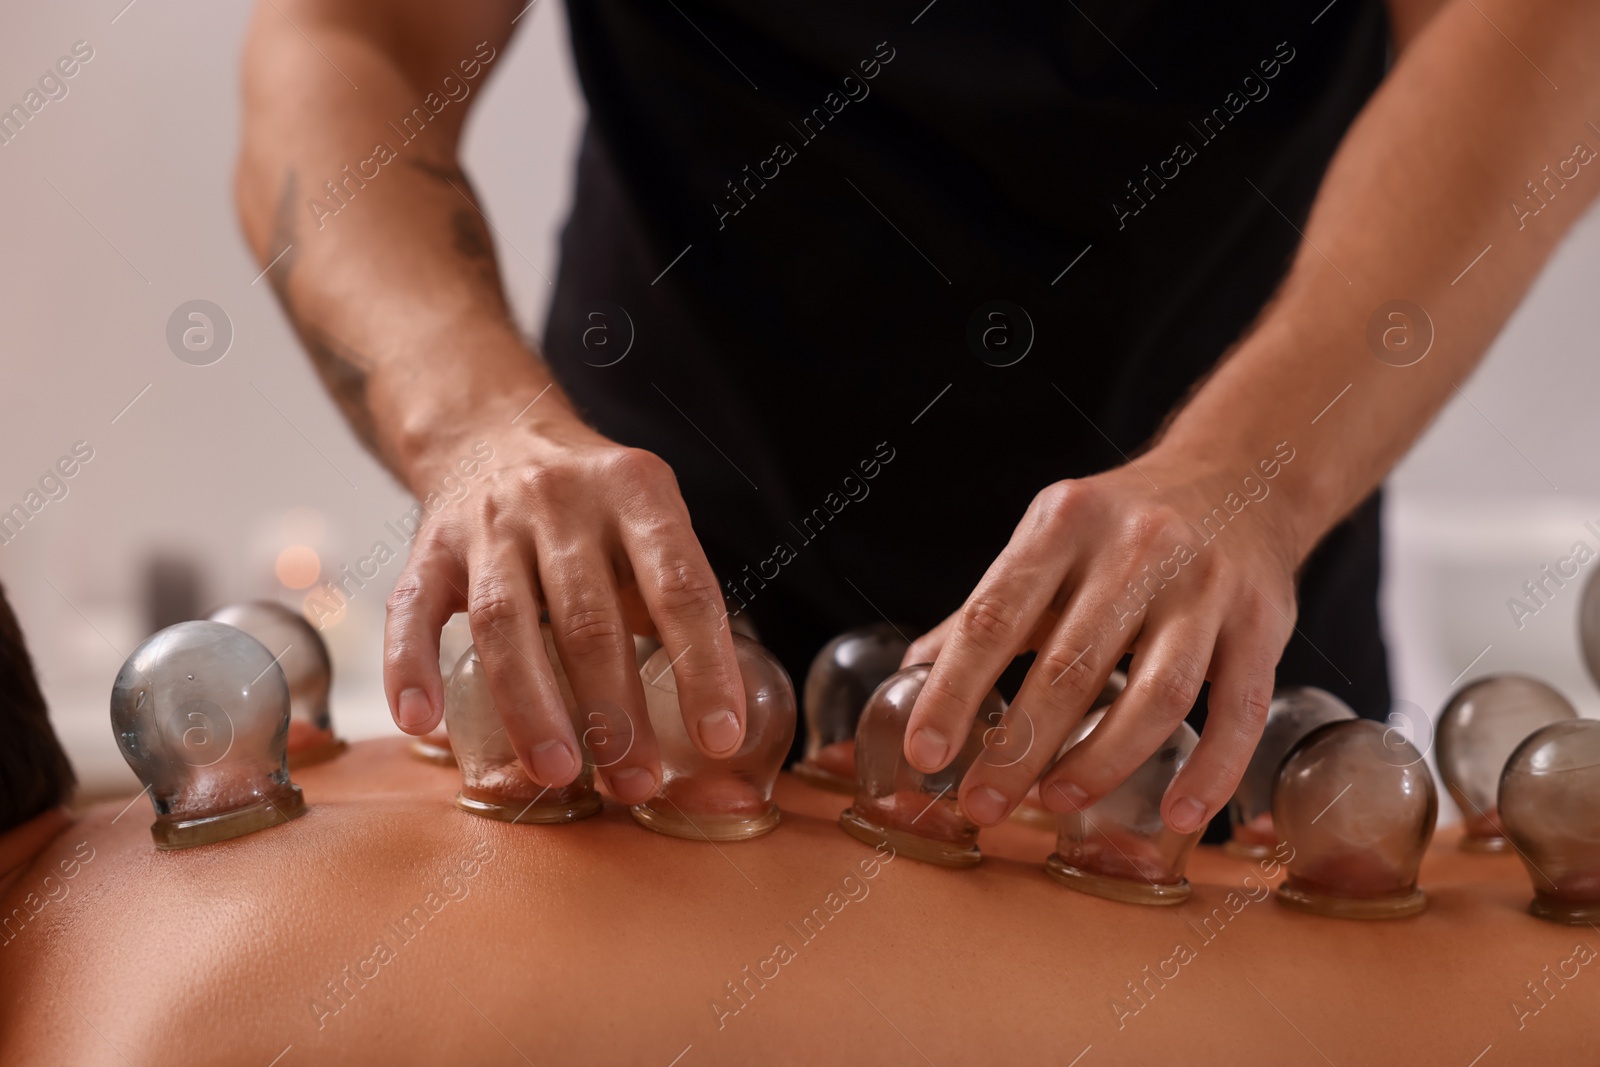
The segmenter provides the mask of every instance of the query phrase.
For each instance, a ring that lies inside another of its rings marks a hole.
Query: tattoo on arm
[[[454,237],[454,249],[477,270],[480,280],[491,289],[503,310],[504,306],[502,283],[495,254],[485,222],[475,209],[464,207],[454,211],[451,219]]]
[[[326,388],[365,447],[381,460],[387,462],[378,439],[375,421],[367,401],[368,376],[374,361],[306,320],[297,309],[290,293],[289,281],[297,261],[295,216],[298,198],[298,176],[291,167],[286,171],[279,200],[275,210],[268,251],[278,258],[268,272],[270,282]]]
[[[275,209],[267,251],[275,260],[267,273],[270,282],[326,388],[365,447],[392,470],[397,470],[382,446],[368,398],[369,377],[379,360],[354,348],[307,318],[292,297],[290,281],[299,259],[297,213],[301,208],[298,173],[291,167],[285,173],[279,198]],[[473,270],[504,316],[510,317],[488,225],[477,204],[476,195],[463,171],[455,164],[408,158],[405,163],[444,185],[449,185],[462,202],[450,215],[453,248]]]
[[[455,211],[452,216],[452,222],[454,233],[454,248],[467,260],[493,262],[494,254],[489,242],[485,225],[475,211],[467,208],[462,208]]]
[[[312,325],[296,322],[297,331],[311,358],[324,385],[363,444],[382,461],[387,462],[378,437],[376,423],[367,400],[368,376],[373,360]]]
[[[405,163],[435,180],[449,185],[466,204],[454,212],[451,219],[455,250],[478,271],[480,280],[492,290],[496,304],[509,318],[509,310],[486,219],[482,212],[476,192],[466,175],[457,164],[408,158]]]

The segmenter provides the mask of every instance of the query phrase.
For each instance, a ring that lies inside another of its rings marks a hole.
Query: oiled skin
[[[1600,932],[1544,924],[1523,913],[1530,887],[1514,857],[1466,856],[1438,842],[1423,875],[1432,903],[1421,917],[1388,924],[1303,917],[1265,898],[1228,913],[1227,893],[1262,895],[1251,864],[1203,848],[1189,867],[1196,894],[1180,908],[1145,908],[1102,901],[1061,888],[1040,871],[1050,836],[1011,823],[983,839],[987,857],[976,871],[955,872],[877,856],[831,823],[847,799],[782,782],[783,825],[758,841],[710,847],[647,833],[617,806],[581,824],[554,828],[507,826],[453,808],[454,774],[409,758],[398,740],[356,744],[343,757],[297,774],[312,810],[297,822],[199,850],[158,854],[149,839],[147,803],[95,805],[57,836],[1,895],[6,915],[65,861],[80,859],[74,878],[0,951],[0,1064],[271,1064],[349,1063],[612,1064],[819,1063],[1070,1063],[1089,1045],[1080,1067],[1122,1063],[1467,1063],[1492,1044],[1484,1063],[1595,1062],[1600,979],[1587,964],[1519,1027],[1510,1001],[1568,959],[1579,941],[1600,949]],[[1125,986],[1169,959],[1182,940],[1195,954],[1141,1006]],[[369,958],[385,936],[394,954],[340,1004],[324,988]],[[433,890],[441,906],[406,943],[388,927]],[[746,980],[745,965],[771,976],[735,1014],[725,983]],[[1217,907],[1229,918],[1208,943],[1198,924]],[[795,928],[815,908],[827,917],[808,943]],[[458,895],[446,901],[441,880],[453,871]],[[769,963],[781,941],[793,958]]]

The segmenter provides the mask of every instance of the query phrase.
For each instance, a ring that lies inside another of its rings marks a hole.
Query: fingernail
[[[910,741],[909,750],[912,762],[924,771],[932,771],[941,768],[949,749],[949,744],[942,734],[930,728],[921,728],[913,734]]]
[[[699,720],[697,727],[701,741],[708,751],[715,754],[721,754],[734,748],[740,741],[740,731],[737,717],[730,710],[721,710],[706,715]]]
[[[655,789],[654,779],[649,772],[641,768],[626,768],[615,772],[610,777],[611,788],[618,800],[629,805],[641,803],[652,795]]]
[[[397,718],[401,729],[409,733],[419,732],[432,716],[431,705],[425,693],[419,688],[407,688],[400,694],[397,706]]]
[[[970,818],[982,827],[999,823],[1005,816],[1009,807],[1009,803],[1006,797],[995,789],[985,786],[980,786],[972,790],[965,798],[965,808]]]
[[[577,766],[571,750],[563,741],[553,740],[536,745],[531,751],[531,760],[535,779],[541,784],[555,788],[568,783],[576,776]]]
[[[1079,811],[1087,805],[1087,795],[1083,789],[1072,783],[1066,782],[1058,782],[1053,784],[1041,794],[1047,808],[1056,811]]]
[[[1168,819],[1170,826],[1181,833],[1187,833],[1199,828],[1205,814],[1205,807],[1197,798],[1185,797],[1178,800],[1172,805]]]

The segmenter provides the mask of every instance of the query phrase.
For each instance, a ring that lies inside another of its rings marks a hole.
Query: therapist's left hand
[[[1054,811],[1086,807],[1116,787],[1161,745],[1192,707],[1203,682],[1210,680],[1208,720],[1202,739],[1162,801],[1163,819],[1181,834],[1198,829],[1228,801],[1259,739],[1273,690],[1275,666],[1293,630],[1296,557],[1289,495],[1275,493],[1266,472],[1282,473],[1278,461],[1226,473],[1152,455],[1099,475],[1055,483],[1038,493],[1007,545],[961,608],[913,644],[902,662],[935,664],[909,719],[904,753],[912,765],[928,773],[947,766],[967,739],[979,702],[1015,656],[1032,649],[1039,653],[1000,727],[986,733],[985,747],[960,786],[961,807],[977,825],[1003,820],[1042,775],[1041,798]],[[1132,652],[1128,686],[1093,733],[1050,767],[1062,744],[1127,652]]]

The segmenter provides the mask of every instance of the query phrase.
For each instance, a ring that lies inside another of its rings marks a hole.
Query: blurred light
[[[330,629],[339,625],[348,616],[348,603],[342,596],[330,597],[319,590],[308,594],[302,603],[302,613],[310,624],[320,631]]]
[[[275,565],[275,572],[278,579],[287,588],[297,590],[309,588],[316,582],[320,574],[320,559],[314,549],[302,544],[293,544],[286,547],[278,554]]]
[[[291,544],[320,545],[326,532],[326,522],[321,512],[309,506],[297,506],[286,510],[280,522],[281,539]]]

